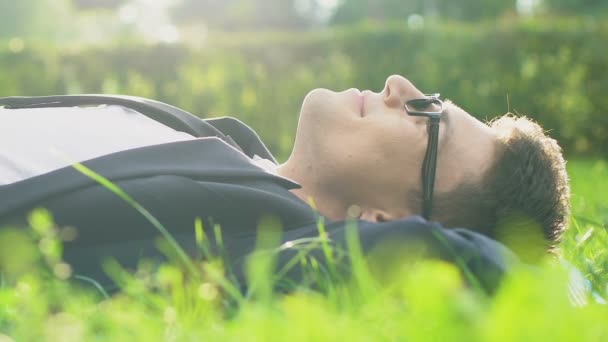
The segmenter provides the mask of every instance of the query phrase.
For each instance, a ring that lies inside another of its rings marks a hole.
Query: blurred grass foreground
[[[158,267],[144,261],[133,275],[109,259],[106,268],[123,290],[110,297],[88,279],[79,278],[61,258],[62,243],[75,235],[70,227],[55,227],[49,214],[39,210],[31,215],[29,230],[5,230],[0,238],[0,341],[172,341],[195,340],[224,341],[408,341],[608,341],[608,247],[608,147],[608,63],[605,46],[608,39],[608,2],[568,0],[309,0],[235,0],[213,1],[181,0],[0,0],[0,96],[94,93],[115,93],[148,97],[183,108],[200,117],[235,116],[253,127],[280,161],[291,151],[301,100],[310,89],[321,87],[333,89],[380,89],[388,75],[398,73],[409,77],[422,91],[440,92],[480,119],[490,119],[508,111],[527,115],[539,121],[565,149],[572,186],[572,219],[555,256],[547,256],[541,267],[515,267],[492,297],[466,286],[457,269],[439,262],[419,262],[396,271],[390,277],[377,273],[370,261],[358,257],[353,278],[326,282],[322,289],[302,285],[289,294],[273,292],[272,251],[253,254],[249,264],[249,278],[256,286],[242,295],[225,276],[221,258],[212,257],[188,267],[178,260]],[[304,258],[312,277],[324,277],[315,261]]]
[[[109,259],[106,268],[123,290],[110,298],[92,282],[72,276],[70,267],[61,261],[61,240],[74,235],[70,228],[58,229],[52,225],[51,217],[43,211],[34,212],[30,218],[31,229],[27,233],[8,230],[0,238],[0,266],[3,271],[0,286],[0,341],[31,341],[148,340],[279,341],[351,340],[355,341],[398,340],[440,341],[449,340],[482,341],[604,341],[608,338],[608,307],[603,299],[608,293],[608,256],[606,252],[608,215],[602,196],[608,188],[608,163],[583,161],[569,163],[573,186],[574,213],[571,226],[560,245],[561,257],[548,256],[541,266],[515,268],[510,272],[497,292],[490,297],[465,285],[456,267],[440,262],[417,262],[394,272],[390,277],[381,276],[361,257],[355,258],[352,278],[326,283],[322,290],[303,285],[286,294],[274,292],[275,280],[271,270],[273,252],[259,250],[249,260],[249,281],[253,284],[247,293],[240,294],[223,274],[222,259],[212,257],[194,266],[194,273],[177,261],[158,267],[143,261],[135,274],[130,275]],[[314,260],[304,258],[312,277],[323,278],[325,273],[317,267]],[[582,271],[573,273],[574,267]]]

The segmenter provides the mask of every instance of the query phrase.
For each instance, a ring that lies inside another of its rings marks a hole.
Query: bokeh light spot
[[[18,53],[24,50],[25,46],[25,43],[23,39],[18,37],[17,37],[10,39],[8,42],[8,49],[13,53]]]
[[[413,30],[423,29],[424,25],[424,19],[421,15],[417,14],[413,14],[408,17],[407,22],[409,28]]]

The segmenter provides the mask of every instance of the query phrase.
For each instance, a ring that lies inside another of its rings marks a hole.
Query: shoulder
[[[433,259],[451,263],[461,270],[464,279],[471,285],[478,286],[488,292],[493,292],[497,287],[502,277],[517,259],[513,253],[500,243],[473,231],[459,228],[450,229],[443,227],[437,222],[428,221],[418,215],[398,220],[378,223],[365,221],[335,222],[328,223],[325,228],[331,242],[339,249],[349,250],[354,234],[363,253],[369,255],[381,254],[387,264],[381,267],[386,268],[403,268],[403,263],[408,263],[418,259]],[[317,227],[310,227],[309,233],[318,235]],[[296,239],[303,238],[305,234],[290,237]]]

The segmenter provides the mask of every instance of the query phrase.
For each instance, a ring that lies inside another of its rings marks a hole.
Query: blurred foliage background
[[[608,156],[608,97],[604,93],[608,86],[608,58],[606,52],[608,37],[608,1],[602,0],[206,0],[0,0],[0,96],[90,93],[117,93],[149,97],[175,105],[202,117],[229,115],[239,118],[257,130],[280,160],[285,159],[291,149],[301,101],[309,90],[320,87],[340,90],[352,87],[380,91],[387,76],[396,73],[404,75],[425,92],[439,92],[479,118],[489,119],[509,111],[534,117],[558,139],[569,157]]]

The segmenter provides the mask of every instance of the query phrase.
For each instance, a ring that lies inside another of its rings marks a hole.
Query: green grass
[[[571,178],[571,189],[572,217],[570,227],[564,237],[561,247],[564,257],[575,265],[592,283],[594,288],[606,298],[608,293],[608,176],[608,163],[604,161],[577,161],[568,164],[569,173]]]
[[[453,266],[438,262],[422,262],[379,278],[371,275],[363,259],[359,258],[352,281],[328,283],[323,293],[303,287],[288,295],[272,293],[269,271],[273,254],[259,252],[250,262],[250,275],[257,285],[237,306],[221,276],[221,259],[192,265],[200,272],[198,278],[177,266],[179,262],[154,269],[144,263],[135,277],[125,274],[118,265],[110,263],[108,267],[124,286],[123,292],[103,301],[103,293],[91,288],[84,289],[64,279],[70,276],[61,260],[60,234],[50,224],[50,219],[41,211],[31,218],[32,234],[39,243],[33,244],[25,236],[12,233],[0,237],[0,265],[5,275],[0,286],[0,332],[18,341],[116,341],[195,340],[218,341],[350,341],[403,340],[440,341],[608,341],[608,305],[597,304],[589,293],[569,290],[568,271],[556,258],[548,258],[542,267],[514,269],[495,296],[489,297],[465,287],[459,273]],[[563,258],[580,269],[598,296],[607,297],[608,237],[606,230],[608,222],[608,163],[601,161],[575,161],[569,163],[572,186],[573,220],[561,246]],[[307,260],[314,276],[316,267],[314,260]],[[197,238],[204,240],[198,228]]]

